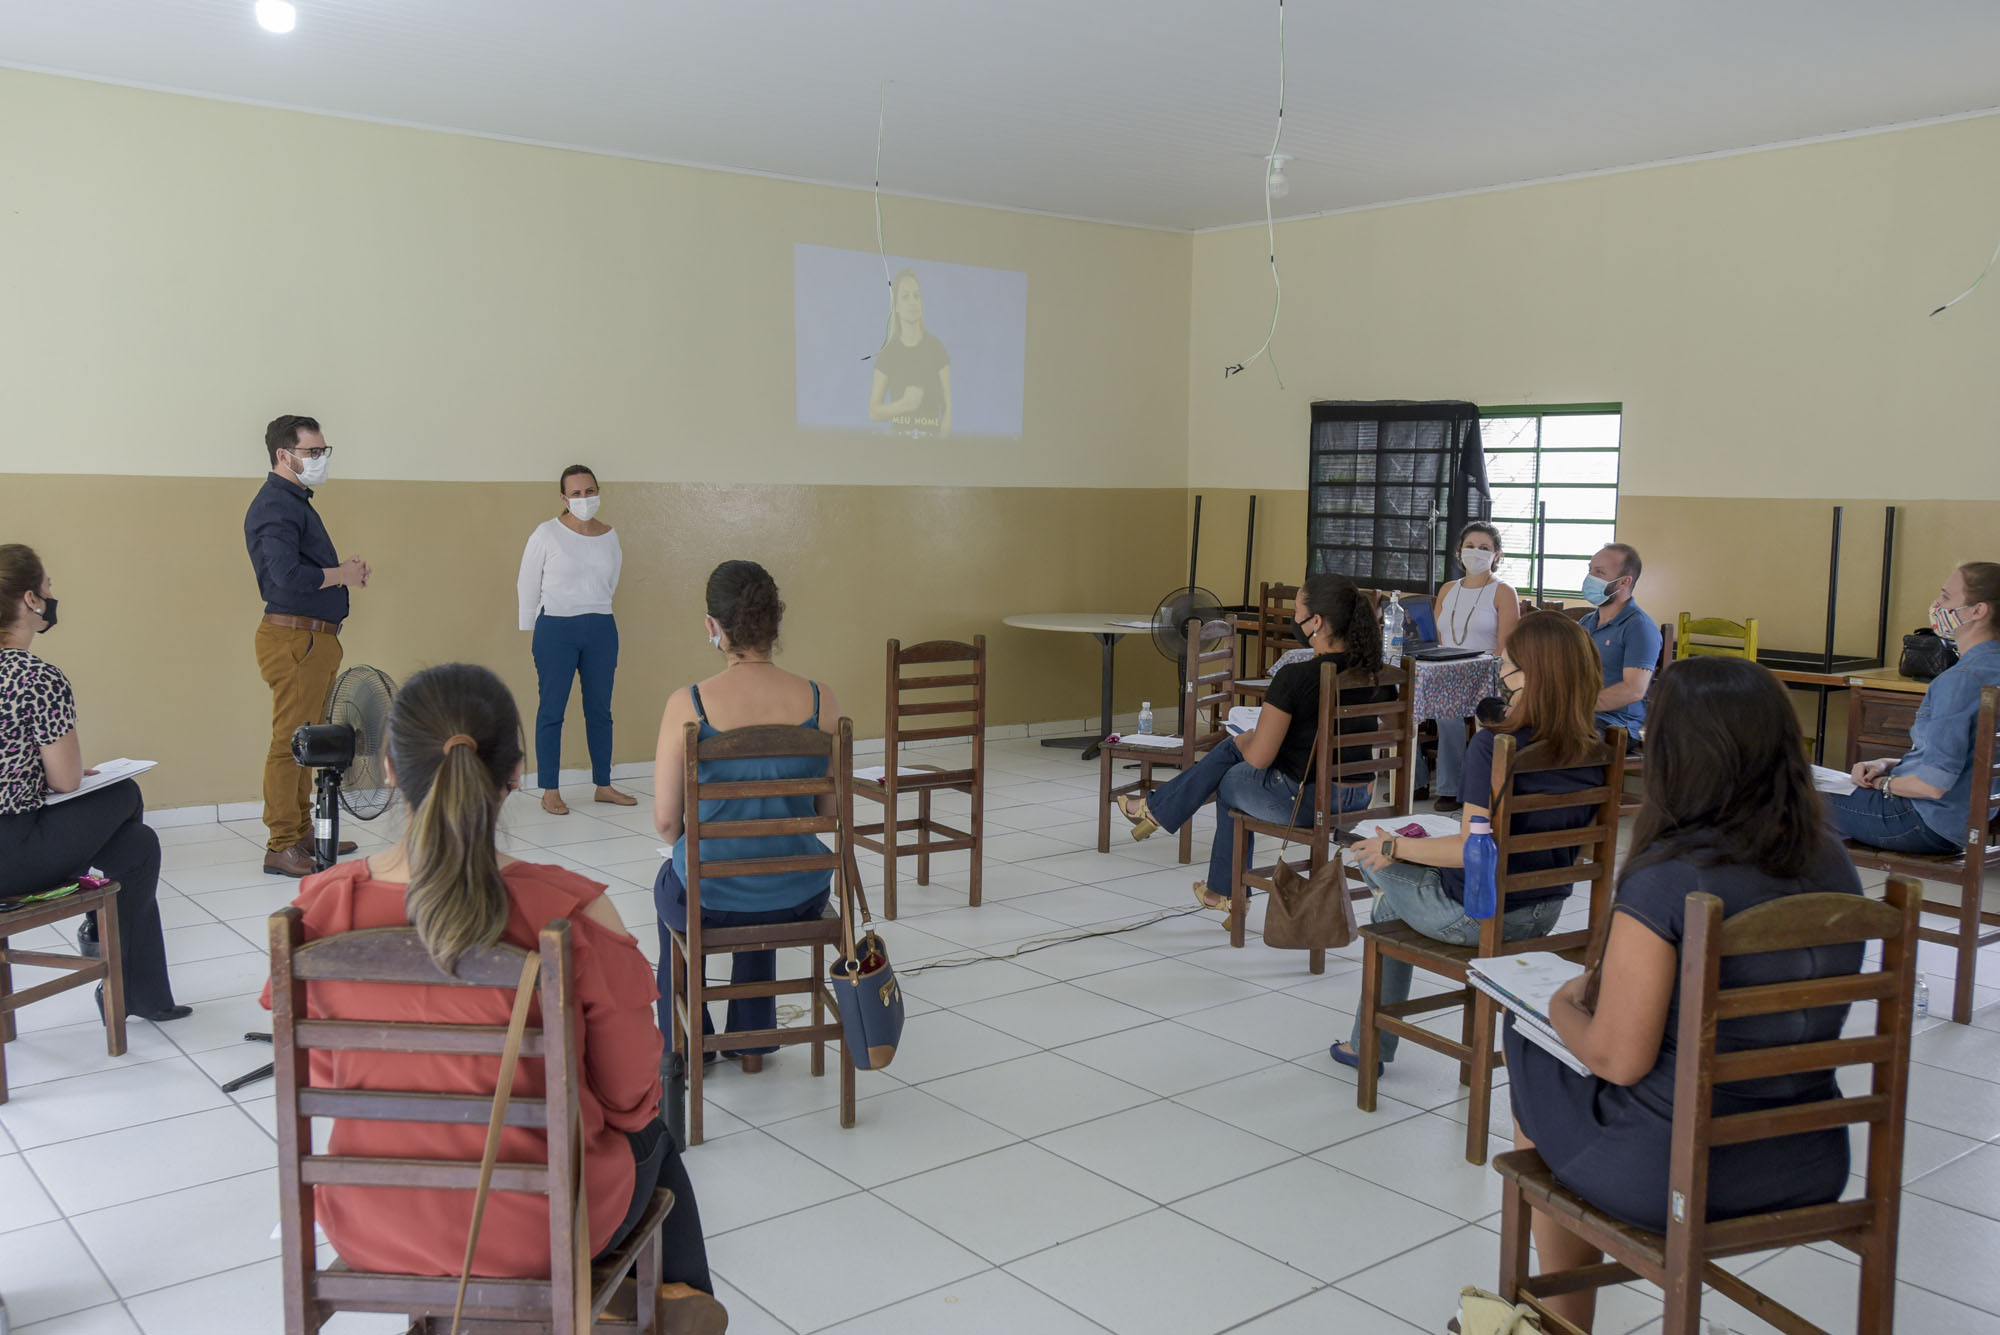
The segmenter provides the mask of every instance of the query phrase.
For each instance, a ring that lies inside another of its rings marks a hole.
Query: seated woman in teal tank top
[[[721,672],[673,694],[663,712],[654,772],[654,819],[660,838],[673,844],[672,858],[659,869],[654,888],[660,939],[658,974],[661,1031],[670,1032],[669,932],[687,927],[686,887],[679,869],[685,865],[685,726],[698,722],[702,738],[742,727],[782,724],[835,732],[840,710],[831,690],[776,666],[773,656],[784,607],[772,576],[753,561],[728,561],[712,572],[706,587],[707,637],[726,659]],[[701,920],[704,927],[727,927],[806,920],[822,916],[830,896],[830,872],[811,871],[701,879]],[[826,847],[816,835],[704,839],[700,852],[704,862],[823,853]],[[698,771],[701,782],[820,777],[826,762],[800,758],[704,761]],[[815,814],[811,796],[706,801],[700,812],[703,821],[800,817]],[[724,1033],[776,1028],[774,997],[730,1001]],[[732,983],[766,982],[775,979],[775,951],[739,952],[732,957]],[[775,1050],[760,1047],[728,1055],[749,1057]],[[823,799],[818,814],[834,815],[830,799]],[[712,1020],[704,1013],[703,1033],[713,1033]]]

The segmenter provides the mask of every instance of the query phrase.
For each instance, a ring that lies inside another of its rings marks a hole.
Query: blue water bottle
[[[1464,848],[1465,910],[1469,917],[1484,919],[1492,918],[1498,910],[1497,879],[1498,850],[1487,818],[1471,818]]]

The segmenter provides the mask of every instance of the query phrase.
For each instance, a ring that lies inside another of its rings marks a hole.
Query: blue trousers
[[[686,889],[672,861],[665,861],[656,877],[654,893],[658,918],[659,956],[656,968],[659,1025],[663,1034],[672,1037],[671,929],[685,931],[687,923]],[[832,893],[829,886],[804,903],[758,912],[736,912],[705,909],[700,917],[704,927],[732,927],[815,920],[821,917]],[[729,1001],[724,1033],[777,1028],[777,1004],[774,996]],[[776,977],[776,951],[738,951],[731,956],[731,983],[772,982]],[[702,1017],[703,1035],[715,1032],[705,1006]],[[775,1047],[741,1049],[747,1053],[770,1053]]]
[[[580,676],[588,747],[594,783],[601,788],[610,784],[613,742],[611,699],[619,648],[615,618],[607,613],[558,618],[544,613],[537,618],[531,645],[539,683],[539,699],[536,717],[536,749],[539,787],[549,790],[559,785],[562,728],[573,679]]]
[[[1943,855],[1961,852],[1961,847],[1929,826],[1910,799],[1859,788],[1848,794],[1821,793],[1830,824],[1841,837],[1887,851],[1917,854]]]
[[[1212,749],[1197,764],[1147,795],[1148,808],[1157,825],[1174,834],[1212,797],[1216,804],[1216,827],[1211,847],[1206,884],[1212,893],[1229,895],[1235,879],[1231,858],[1235,815],[1240,811],[1258,820],[1283,824],[1292,819],[1295,800],[1301,819],[1309,823],[1314,800],[1309,783],[1301,796],[1299,784],[1275,768],[1259,769],[1245,762],[1233,737]],[[1359,786],[1343,790],[1341,811],[1361,810],[1369,804],[1371,787]],[[1254,839],[1246,839],[1246,855],[1254,864]]]

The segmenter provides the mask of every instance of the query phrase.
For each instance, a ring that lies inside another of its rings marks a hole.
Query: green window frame
[[[1615,540],[1622,432],[1622,403],[1481,406],[1482,448],[1493,502],[1491,522],[1501,531],[1504,554],[1500,576],[1527,598],[1579,597],[1583,567],[1603,544]],[[1548,552],[1540,552],[1537,506],[1547,505]],[[1537,587],[1537,571],[1545,569],[1548,588]]]

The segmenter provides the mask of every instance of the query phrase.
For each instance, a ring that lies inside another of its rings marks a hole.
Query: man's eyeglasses
[[[333,446],[325,446],[321,447],[299,448],[288,450],[297,457],[307,460],[329,456],[333,451]]]

